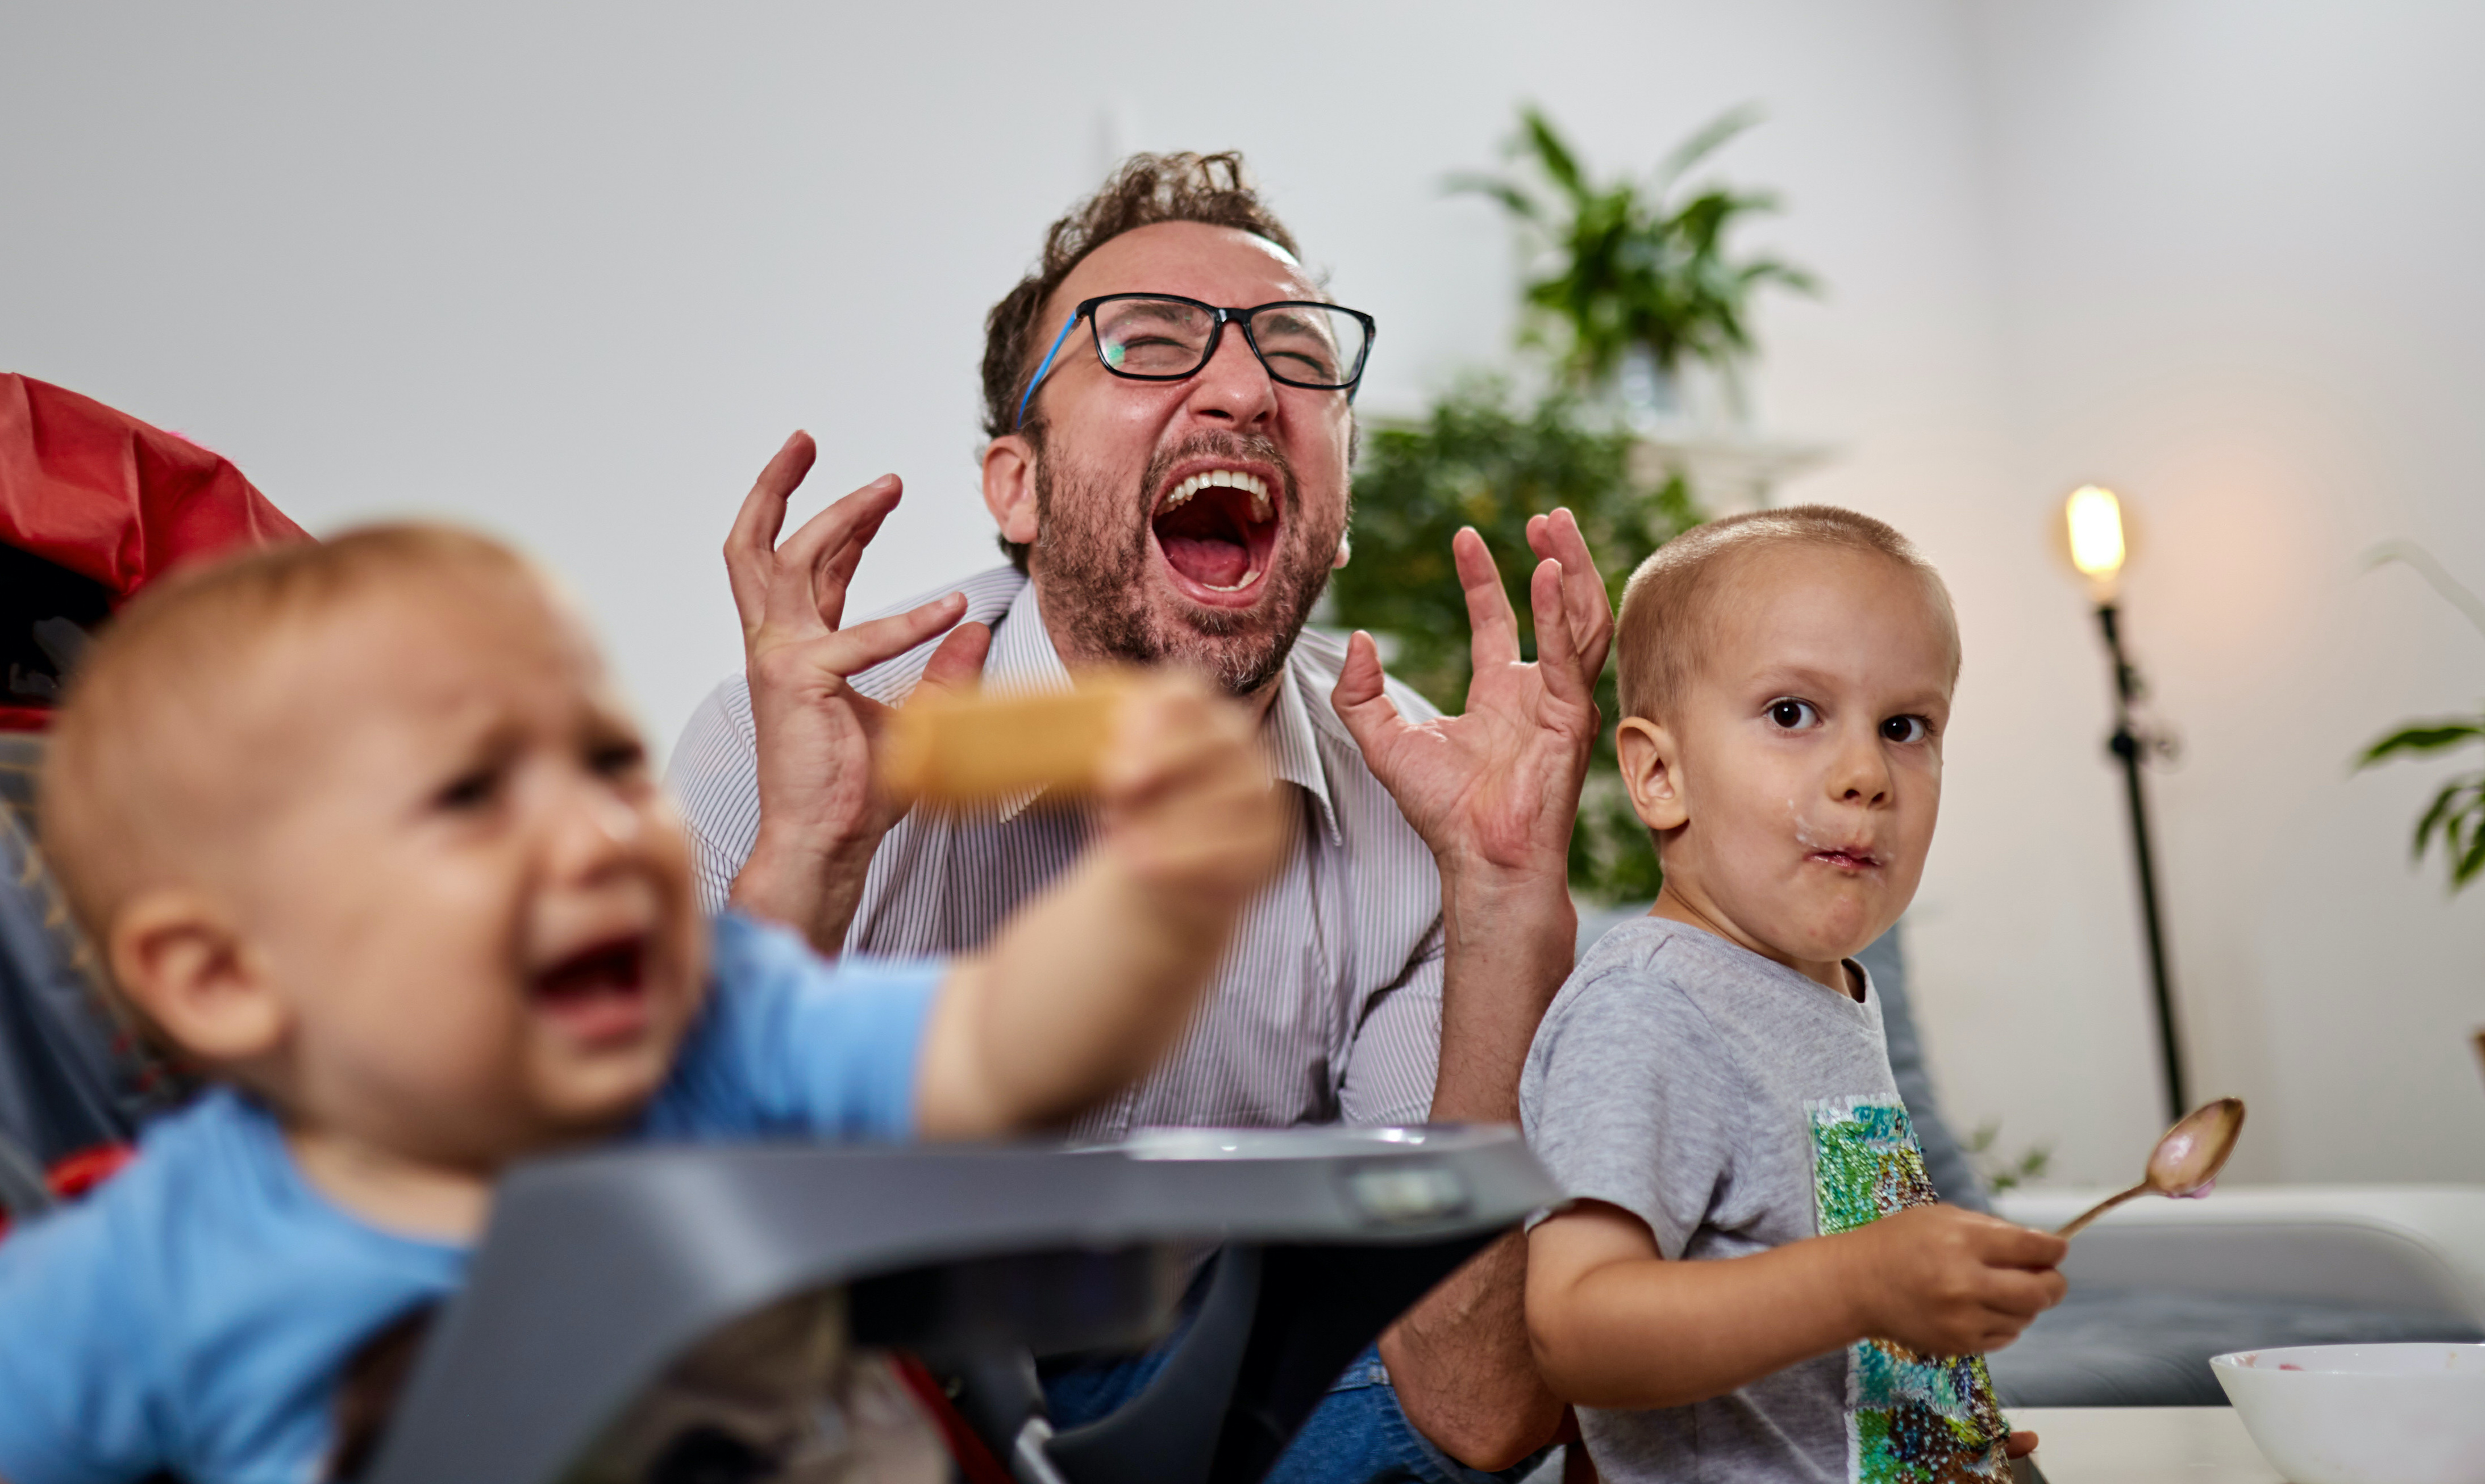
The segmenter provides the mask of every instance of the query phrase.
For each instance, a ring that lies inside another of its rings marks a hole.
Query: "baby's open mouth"
[[[1231,607],[1246,605],[1267,574],[1281,526],[1282,514],[1268,474],[1229,467],[1196,469],[1170,484],[1159,500],[1150,526],[1178,589],[1197,603]]]
[[[605,1040],[635,1035],[646,1025],[648,1012],[645,986],[646,940],[642,936],[605,940],[563,958],[535,976],[530,993],[531,1004],[577,1037],[589,1040]]]

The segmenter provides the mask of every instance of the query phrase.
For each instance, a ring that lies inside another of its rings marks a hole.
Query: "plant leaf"
[[[2362,754],[2356,766],[2359,770],[2400,753],[2418,753],[2435,751],[2485,737],[2485,721],[2445,720],[2409,727],[2377,741]]]
[[[2454,893],[2468,885],[2485,865],[2485,792],[2481,792],[2466,810],[2476,815],[2466,850],[2456,860],[2452,874],[2451,886]]]
[[[2456,800],[2461,788],[2455,781],[2440,791],[2423,816],[2419,820],[2415,832],[2412,854],[2420,860],[2428,845],[2432,832],[2448,814]]]
[[[1631,355],[1646,353],[1661,370],[1672,371],[1688,360],[1729,366],[1753,351],[1751,305],[1758,291],[1773,285],[1817,294],[1819,283],[1799,268],[1768,256],[1735,258],[1727,246],[1734,227],[1750,216],[1778,209],[1773,193],[1711,185],[1668,201],[1675,180],[1761,117],[1756,108],[1738,108],[1713,120],[1665,157],[1653,185],[1630,178],[1598,183],[1544,110],[1531,103],[1520,110],[1520,127],[1508,146],[1509,157],[1534,167],[1518,179],[1461,175],[1444,182],[1450,191],[1487,195],[1535,229],[1522,285],[1521,341],[1552,352],[1570,390],[1593,394],[1611,382]]]
[[[1475,194],[1489,197],[1516,217],[1534,223],[1542,223],[1544,211],[1537,201],[1513,183],[1496,177],[1462,172],[1445,178],[1442,189],[1448,194]]]
[[[1522,127],[1524,141],[1548,177],[1574,199],[1584,199],[1588,193],[1582,172],[1573,153],[1556,131],[1545,114],[1533,104],[1522,109]]]
[[[2442,597],[2455,607],[2481,633],[2485,633],[2485,601],[2461,583],[2423,547],[2412,541],[2392,540],[2378,545],[2365,554],[2365,562],[2368,570],[2391,561],[2401,562],[2413,568]]]
[[[1757,103],[1748,103],[1729,110],[1704,126],[1664,157],[1656,167],[1653,179],[1660,195],[1684,174],[1735,136],[1761,122],[1765,113]]]

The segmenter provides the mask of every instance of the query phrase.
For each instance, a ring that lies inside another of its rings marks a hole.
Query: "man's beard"
[[[1102,479],[1088,479],[1039,450],[1035,481],[1039,531],[1030,554],[1030,570],[1039,575],[1049,622],[1070,628],[1094,657],[1141,666],[1175,661],[1200,670],[1237,697],[1254,693],[1277,675],[1328,580],[1343,528],[1320,530],[1302,504],[1292,466],[1273,441],[1250,435],[1205,433],[1153,459],[1133,499],[1117,499]],[[1279,472],[1282,523],[1259,601],[1250,609],[1221,609],[1188,603],[1165,584],[1179,612],[1152,616],[1147,600],[1154,499],[1175,463],[1199,456],[1249,459],[1272,465]]]

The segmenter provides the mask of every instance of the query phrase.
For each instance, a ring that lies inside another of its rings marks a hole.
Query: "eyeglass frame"
[[[1226,324],[1239,323],[1251,353],[1273,382],[1305,390],[1345,391],[1352,405],[1377,337],[1377,321],[1368,313],[1323,301],[1282,300],[1248,308],[1215,306],[1187,296],[1144,291],[1132,291],[1096,296],[1078,304],[1051,344],[1022,395],[1012,428],[1024,428],[1026,407],[1077,325],[1083,319],[1089,321],[1100,365],[1110,374],[1132,380],[1169,382],[1187,380],[1206,369],[1219,346]],[[1198,365],[1186,372],[1169,374],[1130,372],[1114,366],[1105,357],[1099,333],[1094,330],[1094,314],[1099,306],[1112,301],[1143,299],[1180,303],[1209,311],[1214,316],[1211,332]],[[1365,335],[1352,378],[1338,384],[1306,383],[1278,373],[1258,345],[1250,320],[1263,310],[1299,306],[1347,314],[1361,323]]]

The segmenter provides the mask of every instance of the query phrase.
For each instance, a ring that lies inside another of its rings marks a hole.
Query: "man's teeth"
[[[1265,482],[1258,476],[1244,472],[1219,469],[1208,471],[1189,476],[1177,485],[1161,505],[1160,514],[1176,508],[1189,499],[1203,487],[1231,487],[1246,491],[1251,495],[1250,517],[1254,522],[1266,522],[1272,518],[1273,509]]]
[[[1231,585],[1200,584],[1213,591],[1237,592],[1248,587],[1258,580],[1261,575],[1256,567],[1249,570],[1237,581]]]

